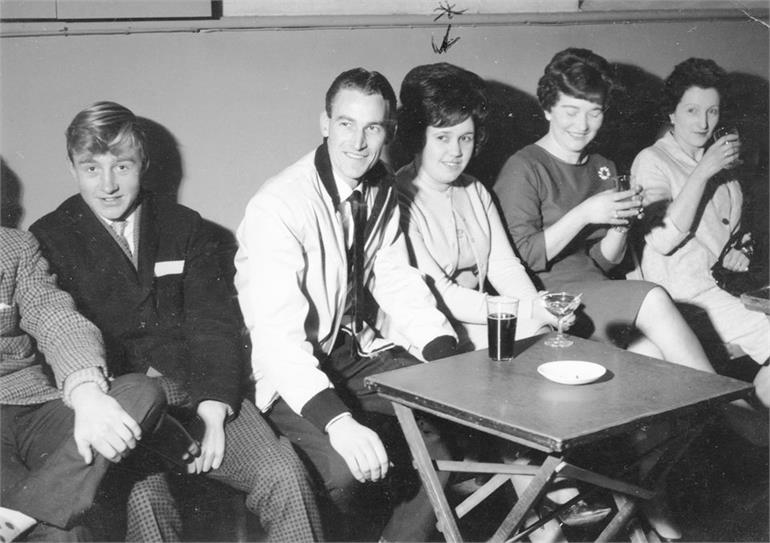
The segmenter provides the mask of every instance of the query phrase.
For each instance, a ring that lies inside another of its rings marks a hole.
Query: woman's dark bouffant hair
[[[438,127],[454,126],[471,117],[474,123],[475,141],[475,149],[477,153],[485,139],[484,122],[487,116],[488,104],[484,82],[479,76],[472,72],[448,63],[437,63],[418,66],[409,71],[403,80],[400,90],[401,106],[398,113],[398,125],[396,138],[405,151],[413,155],[420,153],[425,145],[426,130],[429,126]]]
[[[723,98],[726,84],[727,73],[711,59],[690,58],[677,65],[665,81],[661,106],[661,111],[667,118],[676,108],[685,92],[692,87],[707,89],[714,88]]]
[[[587,49],[573,48],[568,48],[556,54],[545,68],[544,73],[538,83],[537,96],[543,110],[548,111],[557,103],[560,93],[576,98],[586,100],[600,105],[605,108],[609,105],[611,95],[620,89],[620,85],[614,79],[611,67],[607,60]]]

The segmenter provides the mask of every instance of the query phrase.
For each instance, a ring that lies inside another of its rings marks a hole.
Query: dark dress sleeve
[[[546,254],[542,210],[542,194],[540,177],[530,162],[517,153],[508,159],[501,170],[494,187],[511,240],[519,254],[533,272],[545,271],[548,264]]]

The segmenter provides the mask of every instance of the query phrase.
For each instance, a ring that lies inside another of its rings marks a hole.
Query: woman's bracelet
[[[629,227],[627,226],[615,225],[617,226],[612,226],[611,229],[621,234],[627,234]]]

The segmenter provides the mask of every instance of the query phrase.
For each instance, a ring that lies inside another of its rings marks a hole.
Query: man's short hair
[[[326,94],[325,101],[325,108],[327,116],[331,118],[333,101],[339,92],[344,89],[353,89],[358,90],[365,94],[370,95],[379,94],[385,99],[388,105],[388,114],[389,120],[395,116],[396,108],[396,96],[392,87],[388,81],[383,75],[376,71],[370,71],[360,67],[348,70],[338,75],[332,83]]]
[[[147,168],[148,162],[145,146],[145,136],[134,113],[127,108],[114,102],[100,101],[81,111],[76,115],[66,130],[67,151],[70,161],[74,161],[74,156],[86,152],[96,155],[110,153],[118,155],[122,149],[133,148],[139,153],[143,170]]]

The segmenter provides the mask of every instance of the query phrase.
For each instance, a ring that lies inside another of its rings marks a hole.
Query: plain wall
[[[439,56],[432,51],[431,36],[439,43],[445,27],[421,28],[250,31],[4,38],[0,40],[1,112],[0,152],[6,167],[4,173],[19,182],[24,215],[19,226],[25,228],[77,190],[68,172],[63,131],[76,112],[95,101],[107,99],[121,103],[165,129],[177,145],[180,161],[165,170],[181,179],[179,201],[231,230],[238,225],[246,202],[262,182],[320,143],[319,118],[327,86],[340,71],[359,65],[380,70],[396,88],[407,71],[417,64],[448,61],[475,71],[480,75],[532,98],[542,69],[554,53],[568,46],[589,47],[613,62],[635,67],[653,79],[665,77],[676,63],[690,56],[711,57],[729,71],[747,74],[768,83],[768,29],[758,22],[733,20],[564,25],[452,27],[452,37],[461,37],[447,53]],[[173,159],[173,145],[161,151]]]

